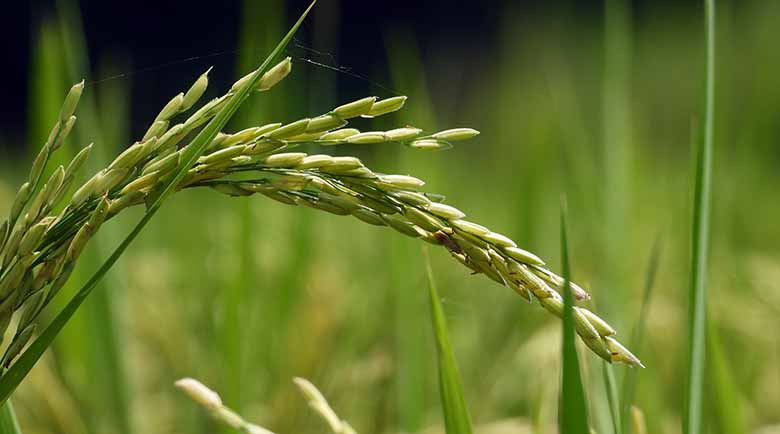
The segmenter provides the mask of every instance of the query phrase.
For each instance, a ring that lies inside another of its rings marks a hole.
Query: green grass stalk
[[[57,113],[61,104],[61,89],[66,88],[71,81],[67,80],[63,73],[63,60],[62,51],[59,41],[59,28],[56,20],[46,19],[41,24],[36,34],[35,47],[33,53],[33,60],[30,69],[31,76],[28,99],[30,109],[27,115],[28,123],[28,142],[32,147],[30,156],[34,157],[45,141],[51,127],[57,120]],[[65,151],[53,158],[52,163],[57,164],[65,164],[73,153]],[[69,146],[66,142],[63,147]]]
[[[622,323],[620,306],[625,306],[628,293],[622,288],[627,288],[627,256],[621,253],[632,248],[626,225],[629,193],[631,185],[630,166],[633,149],[630,81],[632,40],[631,9],[630,2],[623,0],[606,0],[604,4],[604,27],[603,46],[604,58],[601,101],[602,105],[602,122],[604,171],[601,179],[603,215],[603,224],[599,225],[604,249],[603,274],[600,286],[604,292],[610,294],[600,305],[606,312],[610,312],[618,323]],[[610,420],[614,434],[621,434],[620,400],[614,371],[607,363],[601,363],[602,376],[606,393]],[[595,402],[596,412],[602,421],[607,418],[600,400]]]
[[[707,320],[707,376],[711,392],[712,413],[717,421],[713,427],[715,432],[723,434],[743,434],[749,432],[743,416],[743,399],[739,392],[735,379],[735,371],[729,364],[716,322],[712,320]]]
[[[69,333],[66,344],[78,339],[91,356],[82,361],[87,375],[94,378],[86,383],[89,399],[85,400],[88,405],[86,409],[92,432],[102,431],[106,425],[115,427],[120,434],[129,434],[133,433],[128,393],[128,384],[121,354],[126,345],[123,341],[117,319],[121,317],[117,297],[121,297],[121,291],[107,291],[108,287],[121,287],[123,282],[115,272],[109,272],[99,285],[95,296],[86,303],[76,322],[76,329]],[[97,143],[95,156],[87,164],[91,170],[98,170],[107,157],[121,151],[121,144],[126,143],[128,131],[127,121],[130,115],[126,112],[127,102],[127,81],[108,81],[102,87],[102,92],[88,92],[83,97],[74,135],[80,146],[93,140]],[[90,63],[83,23],[77,0],[58,0],[57,9],[65,67],[70,82],[76,82],[82,77],[90,77]],[[95,248],[85,252],[83,266],[90,269],[99,267],[102,259],[110,253],[110,246],[120,242],[121,236],[114,227],[108,227],[95,236]],[[102,96],[104,100],[98,101],[98,96]],[[113,97],[122,99],[109,100]]]
[[[17,419],[13,406],[12,401],[9,400],[0,406],[0,434],[22,434],[22,431]]]
[[[621,413],[620,414],[621,403],[614,372],[611,365],[603,361],[602,362],[602,375],[607,397],[607,403],[609,407],[609,414],[612,425],[613,434],[622,434]]]
[[[657,238],[652,248],[646,274],[643,295],[637,322],[632,332],[632,336],[630,340],[630,346],[638,352],[641,351],[642,343],[647,332],[647,317],[661,256],[662,249],[661,239]],[[622,386],[621,415],[620,413],[621,429],[623,433],[628,432],[631,416],[631,408],[634,403],[639,371],[635,370],[630,370],[624,374]]]
[[[471,419],[465,399],[459,371],[451,344],[445,315],[439,297],[427,249],[424,249],[427,279],[430,301],[431,315],[436,343],[439,380],[440,397],[445,424],[447,434],[472,434],[472,429]]]
[[[236,255],[236,268],[219,274],[230,277],[222,284],[225,288],[217,294],[220,299],[221,313],[218,326],[221,373],[224,377],[223,392],[226,400],[232,402],[236,411],[243,412],[246,368],[252,364],[269,362],[254,359],[255,354],[245,351],[245,344],[251,332],[264,333],[253,326],[253,315],[248,315],[249,309],[259,307],[260,303],[267,304],[272,302],[273,297],[259,287],[259,281],[253,262],[257,254],[255,248],[258,239],[262,237],[263,227],[256,224],[254,217],[258,204],[252,201],[241,201],[230,204],[235,220],[231,226],[235,228],[232,234],[238,247]],[[282,4],[275,1],[261,3],[249,0],[242,2],[241,22],[238,42],[237,71],[249,71],[258,58],[272,49],[275,43],[283,37],[284,31],[281,24],[285,17]],[[249,126],[252,120],[269,118],[269,100],[276,97],[270,93],[267,98],[249,99],[231,123],[241,129]],[[229,432],[229,428],[223,427],[223,433]]]
[[[587,404],[580,369],[577,351],[575,345],[575,333],[573,299],[570,277],[570,270],[565,210],[562,205],[561,211],[560,224],[563,286],[562,347],[562,377],[559,416],[559,432],[563,434],[589,434],[589,429]]]
[[[697,163],[693,217],[691,272],[689,300],[689,337],[686,408],[683,432],[687,434],[697,434],[702,432],[702,416],[703,384],[705,373],[706,343],[706,292],[710,239],[710,206],[712,175],[712,161],[714,126],[715,68],[715,0],[705,0],[706,54],[706,61],[704,139],[697,151]]]
[[[602,83],[603,149],[604,169],[601,182],[604,193],[602,202],[604,221],[600,226],[603,230],[604,266],[603,290],[611,295],[604,299],[603,307],[606,311],[614,314],[620,312],[619,307],[623,307],[627,294],[621,289],[626,286],[626,278],[627,256],[621,253],[631,248],[626,225],[627,201],[631,184],[632,124],[630,89],[632,38],[631,27],[631,8],[627,0],[606,0],[604,6],[604,73]],[[615,318],[619,324],[621,319]]]
[[[429,367],[426,337],[422,331],[426,329],[424,300],[420,295],[413,271],[419,264],[415,259],[417,248],[404,239],[395,238],[385,241],[385,249],[390,252],[387,266],[390,270],[392,302],[394,307],[395,337],[398,361],[404,373],[396,380],[396,405],[398,409],[401,429],[410,432],[421,431],[425,419],[429,390],[425,381]],[[400,90],[415,101],[408,113],[393,116],[399,123],[414,119],[415,127],[436,128],[436,115],[427,84],[425,67],[422,63],[417,40],[412,31],[399,31],[395,29],[385,41],[392,88]],[[400,152],[390,149],[380,149],[377,153],[377,160],[393,170],[416,170],[421,167],[419,153]],[[436,182],[436,169],[426,167],[430,182]]]
[[[426,406],[426,380],[428,369],[427,362],[431,358],[425,343],[424,325],[425,313],[423,301],[414,275],[410,272],[416,246],[411,245],[406,238],[395,237],[388,241],[386,248],[390,260],[387,266],[390,278],[389,285],[393,293],[392,300],[394,323],[394,343],[399,373],[395,380],[395,403],[397,407],[400,429],[409,432],[415,432],[424,429]]]

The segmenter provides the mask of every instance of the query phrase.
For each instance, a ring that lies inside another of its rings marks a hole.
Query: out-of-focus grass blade
[[[116,269],[109,273],[98,287],[93,296],[83,307],[82,314],[86,320],[89,355],[84,361],[93,377],[89,384],[90,404],[89,409],[96,424],[92,429],[98,432],[103,424],[110,424],[121,434],[130,434],[134,432],[131,414],[131,408],[128,390],[130,381],[127,377],[125,366],[126,360],[123,356],[127,347],[127,341],[119,321],[123,312],[125,291],[116,290],[112,291],[104,290],[110,288],[123,288],[125,281],[120,277],[124,272]],[[105,147],[108,152],[116,153],[121,152],[123,144],[128,143],[129,137],[129,82],[125,80],[109,80],[101,86],[98,104],[100,117],[100,123],[91,129],[99,130],[105,141]],[[82,260],[92,268],[99,266],[102,260],[121,239],[121,235],[119,226],[108,226],[97,234],[95,248],[87,251]]]
[[[18,385],[34,365],[92,290],[119,258],[159,209],[166,198],[173,193],[175,187],[184,177],[191,166],[204,151],[208,144],[226,124],[253,89],[264,72],[271,66],[271,62],[280,54],[301,24],[308,13],[317,1],[315,0],[308,7],[283,39],[244,85],[236,93],[225,106],[197,135],[190,144],[182,158],[183,163],[175,176],[170,179],[139,222],[100,268],[78,292],[35,341],[27,349],[7,372],[0,379],[0,402],[5,402]]]
[[[0,434],[23,434],[16,417],[11,400],[7,400],[0,408]]]
[[[620,398],[618,394],[617,385],[612,367],[612,366],[604,361],[602,364],[602,373],[609,406],[610,418],[612,425],[614,434],[621,434],[622,432],[621,416],[620,411]]]
[[[647,434],[647,430],[645,418],[644,413],[640,408],[635,406],[631,406],[630,412],[632,429],[631,434]]]
[[[575,344],[575,335],[573,311],[573,298],[570,286],[570,270],[565,210],[563,205],[561,209],[560,227],[562,263],[562,276],[564,280],[563,290],[564,294],[562,355],[562,380],[559,413],[559,432],[563,434],[588,434],[589,430],[587,408],[586,401]]]
[[[621,252],[631,249],[630,237],[626,237],[627,206],[632,148],[632,122],[630,90],[631,70],[631,51],[632,43],[630,2],[625,0],[606,0],[603,4],[604,9],[603,56],[604,67],[601,98],[603,114],[602,124],[603,128],[604,163],[603,182],[603,219],[601,223],[604,251],[604,286],[611,296],[602,308],[608,316],[616,317],[626,300],[627,292],[618,288],[627,288],[626,281],[627,256]],[[609,412],[609,416],[614,434],[622,434],[620,402],[614,371],[610,364],[602,362],[601,367]],[[596,406],[597,415],[603,414],[603,407]]]
[[[712,393],[711,398],[716,424],[713,424],[714,432],[725,434],[743,434],[747,432],[741,409],[742,398],[739,394],[734,379],[733,372],[730,367],[720,339],[720,334],[715,321],[707,320],[707,327],[707,372]]]
[[[33,54],[33,62],[30,69],[32,77],[29,88],[28,99],[30,109],[27,115],[28,123],[28,142],[30,155],[36,155],[48,134],[48,130],[56,120],[59,107],[61,103],[61,90],[65,85],[66,81],[62,74],[62,59],[58,36],[59,31],[56,22],[49,20],[43,20],[36,34],[35,47]],[[11,401],[10,400],[0,407],[0,434],[13,433],[21,433]],[[63,149],[51,157],[51,165],[63,164],[68,157],[68,152]]]
[[[642,342],[646,333],[647,314],[652,296],[662,251],[661,237],[657,237],[652,248],[645,279],[645,283],[641,305],[638,320],[633,330],[630,343],[630,347],[639,354],[641,351]],[[639,370],[635,369],[627,370],[623,379],[621,409],[620,419],[622,423],[621,428],[623,432],[628,432],[628,427],[631,415],[631,407],[634,403],[635,393]]]
[[[241,21],[239,34],[237,58],[237,66],[241,71],[245,71],[255,65],[256,59],[271,49],[284,33],[284,24],[286,16],[285,2],[281,0],[267,0],[260,2],[253,0],[243,0],[241,4]],[[263,98],[253,99],[246,102],[244,107],[231,123],[241,128],[251,126],[259,119],[268,119],[271,115],[278,116],[285,114],[285,110],[279,111],[286,101],[287,93],[273,92]]]
[[[552,405],[550,397],[556,387],[551,385],[541,384],[538,392],[535,396],[535,400],[533,402],[533,406],[531,418],[531,430],[532,434],[545,434],[547,431],[547,427],[551,426],[552,424],[551,418],[554,406]]]
[[[56,5],[60,35],[62,55],[69,83],[74,83],[82,79],[90,68],[90,60],[88,56],[86,39],[83,30],[83,25],[78,4],[73,0],[57,0]],[[99,126],[97,103],[95,92],[84,92],[79,104],[79,108],[76,114],[78,121],[74,128],[73,135],[79,144],[83,146],[92,142],[100,144],[104,142]],[[102,159],[107,153],[105,147],[95,146],[93,150],[93,161]]]
[[[415,259],[416,247],[409,244],[408,240],[391,237],[382,242],[388,258],[386,267],[390,276],[389,286],[400,289],[392,291],[391,304],[393,308],[394,342],[396,349],[395,359],[401,374],[394,379],[394,402],[398,415],[398,428],[407,432],[418,432],[424,427],[427,410],[425,405],[428,398],[426,379],[429,358],[425,337],[420,332],[425,326],[425,303],[421,303],[410,271],[419,265]],[[430,93],[425,79],[426,70],[414,31],[393,31],[386,36],[385,43],[392,87],[399,90],[413,102],[406,105],[404,109],[376,122],[382,122],[390,119],[399,124],[413,118],[416,127],[436,128],[436,114],[432,107]],[[376,148],[376,164],[390,171],[425,171],[427,182],[439,184],[442,175],[422,154],[389,148]],[[375,89],[383,93],[387,90]]]
[[[414,296],[420,291],[414,291],[416,283],[410,270],[414,268],[416,246],[411,246],[406,240],[397,238],[386,241],[385,250],[389,258],[387,266],[390,278],[390,288],[399,288],[391,294],[394,342],[397,354],[395,358],[399,373],[394,380],[394,403],[397,413],[399,429],[405,432],[417,432],[422,430],[425,424],[427,393],[426,380],[429,366],[425,363],[431,358],[426,340],[427,336],[420,332],[427,326],[426,299]]]
[[[61,104],[61,90],[69,85],[62,73],[63,69],[62,51],[59,42],[59,32],[57,24],[54,20],[47,19],[42,22],[36,33],[32,64],[30,70],[31,75],[28,100],[29,104],[28,118],[28,142],[32,148],[29,152],[34,156],[45,141],[51,127],[56,121],[59,108]],[[70,153],[63,150],[51,156],[52,165],[66,163]],[[67,147],[67,142],[62,146]]]
[[[438,363],[440,396],[447,434],[472,434],[471,420],[463,393],[460,375],[449,338],[445,316],[439,299],[427,250],[424,251],[433,326],[437,347],[437,359]]]
[[[71,327],[61,338],[60,348],[68,348],[75,344],[85,349],[75,358],[72,351],[65,352],[65,362],[72,366],[76,363],[84,368],[79,372],[92,379],[82,384],[86,396],[84,412],[88,414],[92,432],[100,431],[103,426],[113,426],[119,434],[129,434],[133,432],[128,395],[128,382],[124,369],[122,353],[127,344],[123,342],[117,318],[121,317],[121,307],[125,304],[117,301],[120,291],[108,291],[103,288],[122,286],[123,282],[115,272],[109,272],[96,287],[96,295],[85,304],[80,314],[70,320]],[[95,86],[82,99],[74,134],[81,146],[88,142],[96,142],[95,155],[86,162],[90,172],[97,172],[110,155],[115,155],[120,152],[127,139],[130,101],[128,97],[128,80],[110,80]],[[56,7],[60,31],[59,37],[69,84],[85,78],[89,79],[91,66],[82,17],[77,0],[59,0]],[[116,226],[107,226],[95,236],[94,248],[87,251],[81,258],[82,267],[71,277],[72,281],[65,289],[64,293],[71,294],[78,288],[75,283],[80,280],[85,270],[97,268],[122,237]]]
[[[698,434],[702,432],[702,404],[706,349],[706,281],[708,270],[710,202],[711,190],[714,113],[715,61],[715,0],[705,0],[706,54],[706,62],[704,139],[697,150],[697,162],[693,216],[691,274],[689,300],[689,338],[686,407],[683,430],[684,434]]]
[[[276,298],[259,289],[256,268],[252,265],[256,256],[255,246],[264,229],[262,225],[258,225],[253,211],[264,204],[251,201],[231,201],[229,209],[236,249],[234,270],[223,270],[217,274],[227,277],[222,284],[223,288],[217,295],[221,307],[218,334],[215,344],[219,346],[218,355],[222,364],[222,397],[226,402],[230,402],[233,409],[240,413],[244,410],[244,397],[247,387],[246,381],[247,367],[262,362],[247,358],[247,338],[262,339],[262,335],[249,335],[254,329],[251,323],[255,320],[247,313],[260,304],[259,298],[269,303]],[[277,1],[264,1],[244,0],[241,4],[241,19],[236,66],[239,71],[248,71],[255,65],[256,59],[269,51],[284,34],[284,5]],[[231,121],[229,127],[239,130],[250,126],[259,119],[269,119],[269,99],[279,99],[279,92],[275,91],[262,98],[254,98],[246,101],[241,111]],[[234,432],[231,428],[224,426],[219,429],[222,433]]]
[[[404,108],[405,116],[415,120],[420,127],[433,128],[437,125],[437,113],[434,109],[429,90],[425,80],[425,68],[421,60],[422,56],[419,51],[418,42],[413,32],[403,28],[392,33],[386,38],[386,45],[388,62],[391,72],[393,87],[400,90],[404,95],[408,95],[413,103]]]
[[[602,83],[603,137],[603,184],[604,196],[602,201],[604,209],[602,222],[604,247],[605,289],[611,295],[601,308],[605,314],[613,318],[619,314],[628,296],[627,292],[619,289],[628,286],[625,277],[631,274],[627,271],[628,261],[623,252],[632,248],[626,225],[629,194],[631,182],[631,162],[633,152],[631,78],[632,31],[631,26],[631,2],[627,0],[605,0],[604,5],[604,78]]]

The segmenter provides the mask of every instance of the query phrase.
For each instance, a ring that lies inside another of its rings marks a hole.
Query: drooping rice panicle
[[[324,114],[287,123],[270,123],[232,133],[220,133],[211,143],[206,154],[199,158],[176,188],[210,188],[233,197],[260,194],[286,204],[304,206],[339,215],[350,215],[369,224],[389,227],[405,235],[445,248],[453,258],[476,274],[483,274],[501,285],[508,286],[529,301],[537,300],[544,308],[560,318],[563,304],[559,291],[564,279],[547,269],[543,260],[502,234],[465,219],[465,213],[443,202],[443,196],[422,192],[425,183],[414,176],[378,173],[368,168],[359,159],[292,151],[304,145],[321,145],[395,143],[422,150],[448,149],[454,141],[469,139],[479,134],[475,129],[459,128],[431,133],[412,127],[363,132],[347,126],[351,118],[375,117],[401,109],[407,97],[382,98],[368,97],[335,108]],[[74,86],[67,96],[59,119],[33,166],[29,179],[20,189],[8,219],[0,227],[0,332],[5,330],[16,312],[20,317],[17,328],[1,363],[7,368],[32,335],[37,317],[67,281],[84,246],[104,222],[128,207],[152,202],[161,188],[182,164],[188,136],[211,119],[240,85],[240,79],[226,95],[207,102],[180,123],[175,119],[195,105],[208,86],[208,70],[186,91],[175,95],[160,111],[141,140],[132,145],[68,196],[75,174],[89,154],[89,146],[79,153],[66,168],[60,167],[39,187],[46,162],[76,121],[73,113],[84,83]],[[615,330],[597,315],[583,307],[574,308],[576,331],[589,348],[606,360],[642,366],[639,360],[614,339]],[[266,91],[289,74],[291,65],[289,57],[267,72],[258,83],[257,91]],[[590,298],[582,288],[572,284],[572,292],[578,301]]]

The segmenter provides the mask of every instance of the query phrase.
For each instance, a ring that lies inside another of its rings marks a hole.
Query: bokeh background
[[[655,246],[660,259],[648,312],[647,337],[638,352],[648,368],[639,372],[637,405],[645,411],[650,433],[678,433],[684,397],[693,165],[692,144],[699,136],[704,69],[702,4],[695,1],[526,1],[446,2],[322,0],[287,51],[294,61],[293,74],[271,92],[251,98],[229,129],[315,115],[362,96],[409,95],[407,107],[397,114],[358,125],[365,130],[409,124],[429,130],[465,125],[483,131],[479,137],[445,152],[427,153],[389,145],[329,148],[340,155],[357,155],[375,170],[416,175],[476,221],[509,235],[559,269],[558,214],[561,194],[568,202],[573,278],[591,291],[595,307],[627,337],[636,324]],[[204,433],[218,430],[203,412],[172,388],[175,378],[196,376],[220,392],[224,401],[250,419],[279,432],[324,432],[290,382],[293,376],[305,376],[320,386],[338,412],[362,433],[441,432],[435,361],[420,242],[349,219],[286,206],[258,197],[234,199],[208,192],[186,191],[172,199],[65,330],[14,397],[25,433]],[[68,86],[86,76],[87,83],[76,128],[61,159],[93,141],[92,172],[142,134],[161,106],[212,65],[211,95],[217,95],[264,57],[306,5],[300,1],[166,2],[112,2],[63,0],[3,5],[0,125],[0,212],[4,213],[55,118]],[[713,433],[780,433],[780,55],[780,2],[719,0],[713,215],[708,340],[706,430]],[[480,433],[552,432],[559,382],[560,322],[483,277],[471,276],[441,251],[434,252],[433,261],[476,429]],[[137,209],[106,226],[90,247],[59,303],[81,284],[141,215]],[[598,433],[611,433],[598,359],[584,353],[587,390]]]

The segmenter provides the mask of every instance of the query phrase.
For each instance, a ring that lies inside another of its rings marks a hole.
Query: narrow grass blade
[[[640,355],[642,342],[646,333],[647,315],[653,291],[662,252],[662,245],[661,238],[657,237],[652,248],[646,274],[643,295],[637,322],[633,330],[629,346]],[[622,424],[622,432],[628,432],[628,427],[631,416],[631,408],[634,403],[636,386],[638,378],[639,370],[631,369],[626,372],[623,379],[622,390],[621,412],[620,417]]]
[[[29,111],[27,115],[28,123],[28,142],[32,148],[28,151],[34,157],[45,141],[52,125],[56,122],[61,101],[61,90],[66,87],[68,82],[62,73],[63,67],[62,51],[59,41],[59,31],[56,21],[44,18],[36,32],[34,50],[32,54],[32,63],[29,71],[31,75],[28,100]],[[63,150],[51,156],[50,165],[67,164],[70,153]],[[67,147],[67,141],[63,146]]]
[[[262,243],[268,230],[264,225],[258,225],[256,218],[264,204],[257,201],[247,200],[243,201],[232,201],[226,212],[233,228],[231,234],[237,247],[234,257],[227,261],[219,261],[222,267],[216,274],[225,277],[217,297],[222,308],[217,336],[213,344],[219,348],[216,355],[225,368],[220,370],[221,393],[225,401],[231,403],[233,409],[240,413],[245,410],[246,392],[253,388],[246,383],[254,376],[249,372],[252,366],[262,365],[277,378],[272,381],[264,381],[262,387],[269,391],[281,386],[277,380],[291,376],[273,368],[277,360],[266,356],[280,353],[271,345],[265,345],[260,349],[247,351],[248,338],[269,342],[273,340],[271,335],[280,336],[283,323],[270,318],[268,314],[280,314],[276,306],[281,298],[291,296],[287,286],[280,282],[276,285],[264,287],[254,262],[258,254],[256,247]],[[270,51],[284,35],[286,12],[282,0],[264,1],[242,0],[241,7],[236,68],[240,71],[247,71],[254,67],[257,58]],[[268,92],[261,98],[250,98],[229,124],[229,128],[239,130],[252,126],[259,119],[268,119],[285,113],[281,103],[289,100],[289,91]],[[265,327],[266,321],[272,321],[280,327],[270,331]],[[222,426],[219,431],[226,434],[235,432],[230,427]],[[309,248],[294,251],[311,252]],[[297,266],[293,272],[300,276]]]
[[[560,223],[562,268],[564,302],[563,323],[562,358],[562,383],[559,412],[559,432],[563,434],[589,434],[587,406],[575,344],[575,335],[573,311],[573,297],[570,286],[570,266],[569,261],[565,211],[562,206]]]
[[[544,434],[548,431],[546,428],[552,425],[551,417],[554,407],[551,401],[550,397],[554,390],[553,386],[544,384],[540,386],[538,393],[535,396],[531,416],[531,430],[532,434]]]
[[[397,350],[396,362],[403,373],[394,380],[394,403],[398,412],[398,429],[407,432],[420,432],[424,427],[427,415],[426,402],[428,394],[426,380],[428,369],[426,362],[429,358],[425,337],[418,332],[427,326],[427,306],[418,298],[413,275],[409,272],[419,265],[416,259],[416,248],[404,240],[393,238],[383,242],[388,257],[387,266],[391,276],[389,284],[400,289],[391,295],[393,309],[394,339]],[[392,88],[403,89],[413,103],[405,106],[405,113],[399,112],[391,115],[394,122],[401,123],[412,117],[416,125],[432,129],[436,127],[436,114],[432,107],[429,90],[425,78],[426,73],[419,51],[419,45],[412,32],[394,30],[384,39]],[[390,148],[377,148],[376,160],[390,170],[415,170],[421,166],[420,154],[411,152],[399,152]],[[441,174],[425,162],[427,182],[436,183]],[[375,89],[381,94],[386,93],[385,89]]]
[[[617,388],[617,384],[612,366],[605,362],[602,362],[602,373],[609,406],[610,417],[614,434],[622,434],[621,414],[620,411],[621,406]]]
[[[248,96],[262,75],[267,70],[271,63],[283,50],[317,0],[314,0],[275,49],[221,110],[195,137],[182,157],[183,164],[174,177],[167,182],[159,195],[150,206],[140,221],[98,270],[59,313],[44,331],[20,357],[17,361],[0,379],[0,402],[5,402],[18,385],[31,369],[84,300],[134,240],[159,209],[163,202],[175,190],[175,186],[184,178],[188,169],[200,156],[210,142],[229,120]]]
[[[424,250],[433,325],[437,346],[437,355],[439,375],[440,395],[447,434],[472,434],[471,420],[463,393],[459,371],[449,339],[448,331],[445,316],[439,299],[427,250]]]
[[[121,290],[107,291],[107,287],[122,288],[123,282],[116,270],[111,270],[95,288],[94,295],[81,309],[81,313],[71,320],[75,329],[60,337],[59,348],[66,348],[76,339],[85,347],[85,352],[67,360],[71,363],[76,362],[83,366],[93,379],[88,385],[86,397],[81,402],[92,432],[102,426],[113,426],[118,434],[132,434],[133,430],[128,393],[128,380],[124,367],[123,350],[126,346],[118,321],[122,314]],[[122,151],[121,144],[127,143],[129,134],[129,80],[110,80],[94,86],[95,91],[84,94],[75,133],[81,144],[95,140],[102,140],[96,148],[97,152],[86,164],[90,171],[97,172],[109,155],[115,155]],[[65,60],[68,82],[76,82],[91,75],[91,64],[82,15],[77,0],[58,0],[57,12],[61,33],[61,45],[67,54]],[[81,257],[82,271],[98,268],[114,246],[123,238],[119,228],[111,224],[94,236],[93,247]],[[73,276],[66,290],[77,289],[77,275]],[[100,59],[99,68],[104,69],[105,59]],[[114,74],[99,74],[107,77]]]
[[[9,399],[0,408],[0,434],[22,434],[22,431],[16,417],[16,415],[12,403]]]
[[[609,292],[610,296],[600,307],[607,316],[614,317],[621,313],[620,308],[626,304],[628,293],[618,289],[627,287],[625,276],[629,276],[627,256],[622,253],[632,248],[629,237],[623,236],[628,232],[627,228],[631,178],[631,166],[634,150],[632,124],[631,83],[632,77],[631,68],[633,39],[631,14],[631,2],[627,0],[606,0],[603,4],[604,13],[603,56],[603,75],[601,100],[603,113],[603,208],[603,221],[600,225],[603,229],[604,257],[604,290]]]
[[[91,408],[93,412],[98,413],[104,408],[112,423],[120,434],[129,434],[134,433],[129,393],[129,380],[126,373],[126,359],[123,355],[127,346],[127,339],[118,320],[122,315],[125,306],[124,291],[109,291],[104,289],[120,287],[124,286],[124,281],[120,276],[124,273],[115,269],[107,275],[89,300],[82,309],[82,315],[87,317],[88,336],[92,354],[85,362],[95,374],[95,380],[90,387]],[[105,139],[108,152],[121,152],[119,144],[129,142],[129,114],[126,109],[130,96],[128,80],[111,80],[102,84],[99,103],[100,123],[92,128],[99,129]],[[107,226],[96,235],[96,247],[83,256],[90,268],[97,268],[102,260],[121,239],[120,227],[114,226]],[[108,77],[114,74],[101,74]],[[108,68],[115,71],[120,68]]]
[[[402,239],[395,238],[387,241],[384,250],[390,259],[386,266],[391,277],[389,281],[390,287],[399,288],[389,297],[389,303],[392,307],[392,318],[394,343],[397,353],[395,360],[399,373],[393,381],[394,391],[393,401],[397,412],[399,430],[406,432],[418,432],[424,429],[426,421],[426,402],[428,397],[426,380],[429,374],[427,362],[430,358],[430,348],[426,340],[427,336],[420,332],[429,326],[427,299],[415,295],[419,293],[418,282],[411,271],[418,262],[416,254],[419,250]]]
[[[691,272],[690,290],[688,370],[687,375],[687,400],[683,433],[688,434],[697,434],[702,432],[702,401],[706,351],[706,279],[708,270],[710,203],[711,189],[714,116],[715,56],[715,0],[705,0],[706,48],[706,82],[704,140],[698,148],[693,217]]]

